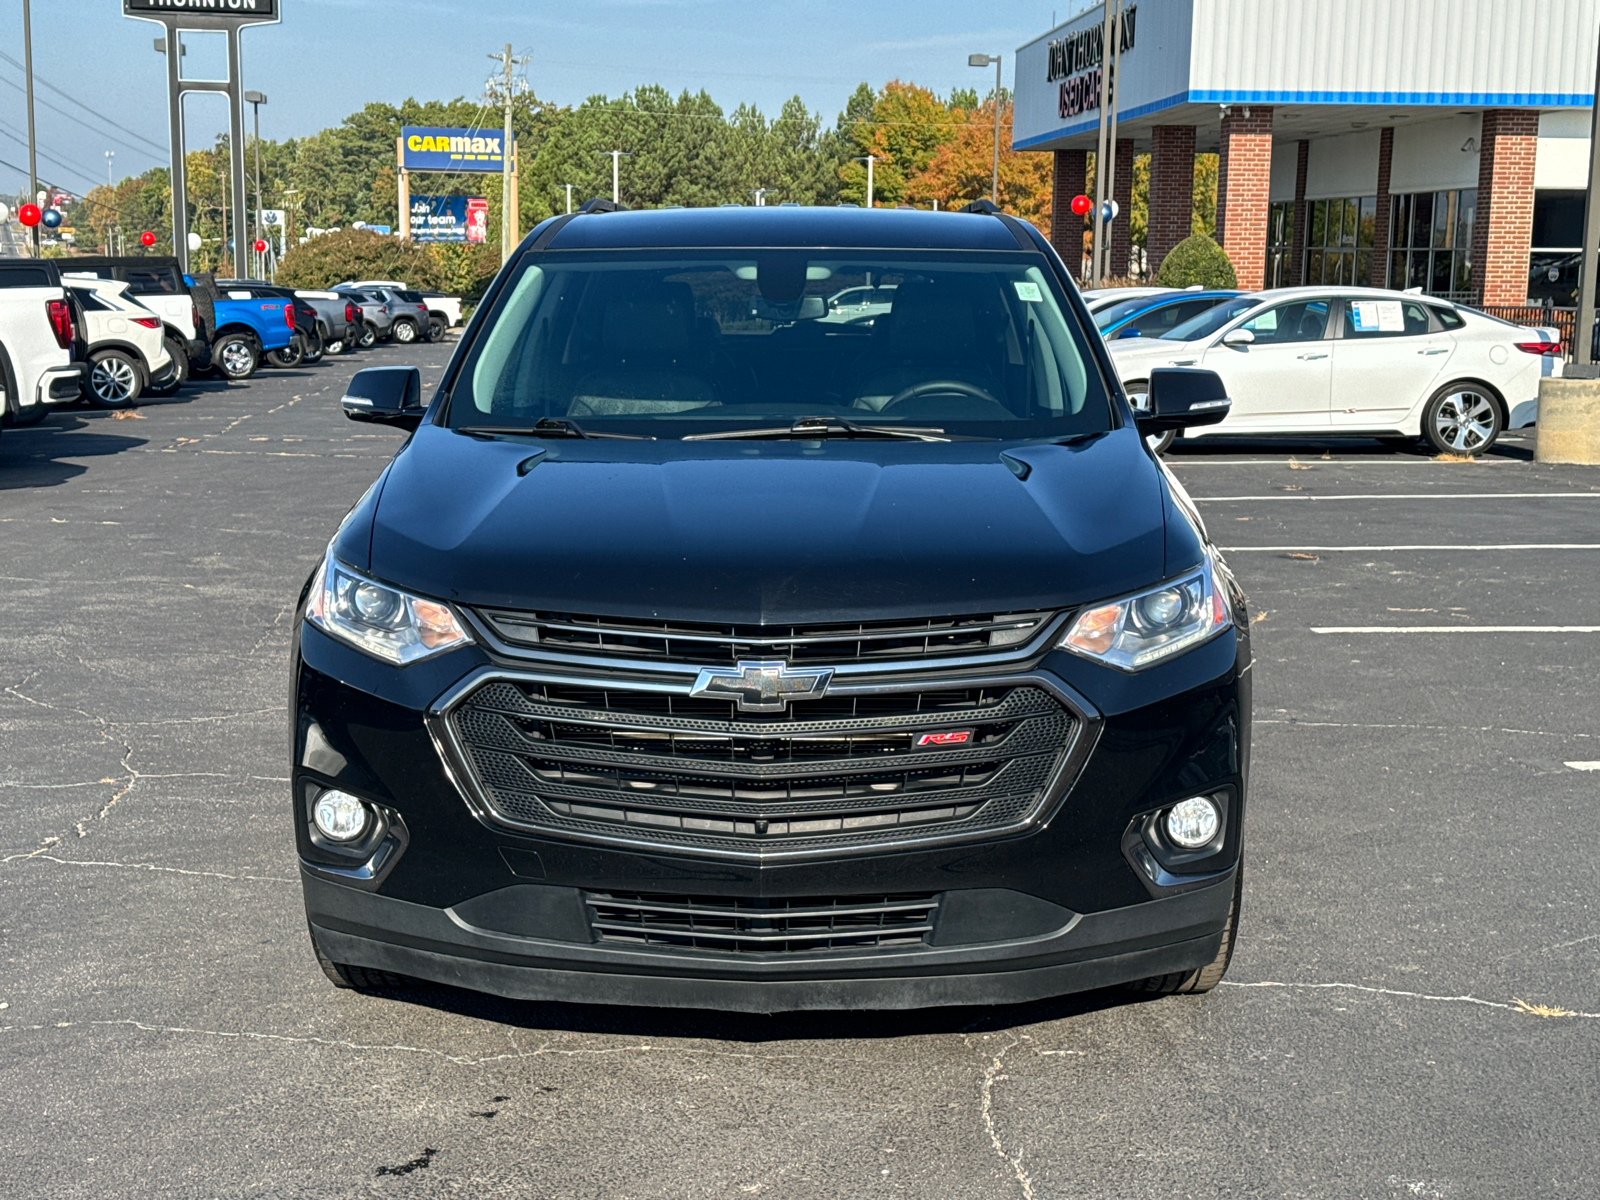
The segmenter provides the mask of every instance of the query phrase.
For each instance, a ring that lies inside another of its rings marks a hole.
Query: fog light
[[[1165,827],[1167,835],[1175,844],[1185,849],[1196,849],[1210,843],[1215,837],[1220,827],[1221,817],[1216,803],[1208,797],[1194,797],[1182,801],[1170,809],[1165,818]]]
[[[368,821],[368,812],[363,802],[356,797],[338,790],[322,791],[316,800],[313,809],[313,820],[318,830],[330,840],[348,842],[360,837],[366,829]]]

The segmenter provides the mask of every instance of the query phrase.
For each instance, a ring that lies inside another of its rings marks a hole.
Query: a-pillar
[[[1085,220],[1083,216],[1072,212],[1071,203],[1075,197],[1085,194],[1087,189],[1087,150],[1069,149],[1054,151],[1052,212],[1050,240],[1071,274],[1078,276],[1083,269]]]
[[[1112,278],[1123,278],[1129,275],[1131,245],[1130,228],[1135,151],[1133,139],[1118,139],[1116,143],[1112,198],[1118,209],[1118,215],[1110,225],[1110,252],[1109,273]]]
[[[1252,105],[1231,107],[1222,120],[1219,158],[1216,238],[1232,262],[1240,289],[1257,290],[1264,283],[1272,149],[1272,108]]]
[[[1392,207],[1390,187],[1394,128],[1384,126],[1380,134],[1372,256],[1371,287],[1405,286],[1403,284],[1391,285],[1389,278]]]
[[[1482,305],[1524,305],[1527,298],[1539,115],[1535,110],[1484,110],[1479,145],[1479,172],[1472,252],[1472,289]]]
[[[1178,243],[1191,234],[1192,224],[1195,129],[1191,126],[1155,126],[1152,130],[1152,147],[1150,163],[1146,253],[1148,270],[1153,276],[1166,256]]]

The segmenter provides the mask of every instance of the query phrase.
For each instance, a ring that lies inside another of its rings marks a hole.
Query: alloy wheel
[[[136,395],[138,380],[137,372],[131,363],[122,358],[109,356],[96,361],[91,369],[90,386],[97,400],[104,404],[117,405],[126,403]]]
[[[1480,392],[1464,389],[1449,394],[1437,404],[1433,417],[1433,426],[1438,442],[1459,453],[1470,454],[1477,453],[1493,440],[1498,431],[1498,414],[1492,400]]]
[[[253,367],[253,357],[248,346],[239,341],[229,341],[223,348],[221,356],[224,373],[231,378],[241,378],[249,374]]]
[[[418,330],[415,325],[408,321],[400,321],[395,323],[393,332],[394,340],[403,344],[408,344],[416,340]]]

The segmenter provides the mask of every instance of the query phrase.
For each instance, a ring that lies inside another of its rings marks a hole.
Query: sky
[[[367,102],[481,97],[494,54],[507,44],[531,59],[522,70],[539,99],[569,105],[595,94],[616,95],[644,83],[707,92],[727,111],[749,101],[771,117],[795,93],[831,124],[857,83],[909,79],[945,94],[956,87],[992,88],[992,72],[967,67],[969,53],[1002,53],[1005,85],[1011,87],[1013,50],[1086,6],[1083,0],[785,0],[588,0],[558,4],[543,0],[281,0],[282,24],[245,30],[241,36],[244,85],[269,97],[260,112],[262,137],[281,140],[332,126]],[[168,162],[164,58],[151,46],[161,27],[121,16],[118,0],[32,1],[40,178],[78,193],[107,179],[107,150],[117,179]],[[26,183],[26,119],[22,61],[22,0],[0,0],[0,193],[17,193]],[[226,124],[226,102],[217,96],[191,96],[186,103],[189,148],[209,145]],[[191,75],[225,61],[217,48],[195,43],[185,60]]]

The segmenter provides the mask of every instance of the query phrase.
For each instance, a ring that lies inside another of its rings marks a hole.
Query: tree
[[[1203,288],[1234,288],[1238,286],[1235,270],[1225,251],[1210,237],[1195,233],[1177,244],[1162,262],[1156,276],[1156,283],[1163,287],[1179,289],[1198,285]]]
[[[433,289],[446,282],[439,258],[422,245],[365,230],[347,229],[314,237],[292,248],[280,262],[277,277],[279,283],[290,287],[322,289],[343,281],[357,279],[400,279],[412,287]]]
[[[909,181],[904,195],[912,204],[955,208],[991,193],[994,161],[994,102],[992,98],[972,110],[950,110],[959,123],[952,126],[952,134],[935,152],[924,170]],[[1049,231],[1054,181],[1050,155],[1011,150],[1012,105],[1007,101],[1001,112],[1001,150],[999,170],[999,204],[1003,210]]]
[[[849,159],[838,170],[843,199],[866,204],[866,165],[856,159],[874,156],[874,204],[893,206],[905,199],[909,181],[927,170],[938,150],[955,137],[958,127],[966,122],[966,114],[954,112],[929,89],[894,79],[875,97],[869,116],[861,112],[859,87],[846,114],[840,118],[840,130],[849,145]]]

